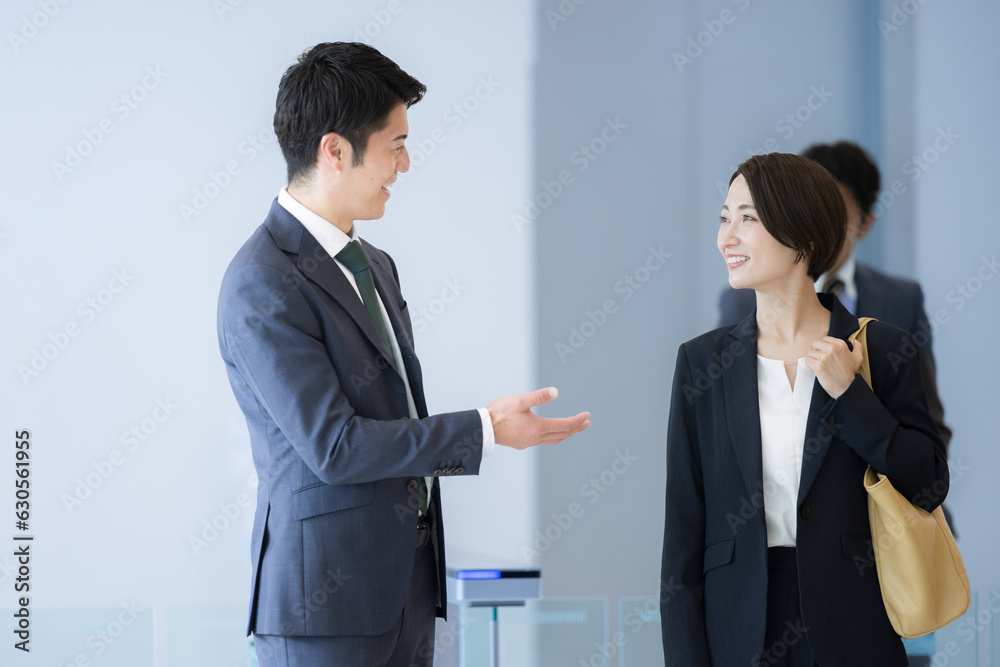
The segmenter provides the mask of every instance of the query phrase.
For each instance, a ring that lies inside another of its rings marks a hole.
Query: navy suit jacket
[[[680,346],[676,362],[667,441],[666,517],[662,563],[661,616],[666,667],[757,665],[764,646],[768,578],[757,373],[756,310],[734,327],[721,327]],[[797,551],[802,614],[810,645],[819,665],[907,665],[902,643],[892,628],[884,608],[872,555],[867,496],[861,480],[868,464],[888,476],[897,490],[927,510],[938,506],[947,493],[949,476],[943,446],[927,410],[919,367],[913,359],[892,356],[907,343],[903,330],[875,321],[867,329],[868,353],[874,390],[859,376],[836,401],[815,381],[808,418],[798,500]],[[859,324],[833,294],[819,294],[821,303],[832,312],[829,335],[846,340]]]
[[[414,352],[410,319],[391,257],[364,241],[374,280],[398,340],[419,419],[410,419],[404,384],[364,306],[346,277],[312,235],[275,200],[265,221],[236,254],[223,279],[218,308],[218,340],[231,385],[249,427],[252,455],[259,479],[251,547],[252,575],[248,633],[327,636],[367,636],[385,633],[400,617],[407,595],[415,549],[418,499],[416,477],[478,473],[482,452],[482,422],[476,410],[427,417],[420,366]],[[438,614],[444,611],[444,546],[438,485],[434,485],[431,506],[437,528],[432,541],[438,564]]]

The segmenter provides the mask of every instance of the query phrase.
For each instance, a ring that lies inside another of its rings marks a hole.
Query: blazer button
[[[389,368],[389,364],[388,360],[384,357],[380,356],[376,361],[376,366],[379,368],[384,370]]]
[[[442,469],[436,469],[433,474],[435,476],[439,476],[443,474],[444,474]]]
[[[810,506],[806,505],[801,508],[801,512],[800,512],[803,519],[809,519],[811,514]]]
[[[460,466],[461,467],[459,467],[455,469],[455,473],[460,475],[464,473],[465,472],[465,468]]]
[[[418,488],[418,483],[416,480],[410,479],[407,485],[407,490],[409,493],[413,493],[417,492]]]
[[[400,418],[402,420],[408,420],[411,419],[407,416],[405,416]]]

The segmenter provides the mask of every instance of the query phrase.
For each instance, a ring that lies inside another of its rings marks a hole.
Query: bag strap
[[[871,389],[872,383],[870,367],[867,353],[868,345],[867,347],[866,328],[869,323],[876,320],[870,317],[861,317],[859,320],[859,329],[853,333],[848,338],[848,342],[854,345],[859,338],[863,346],[864,355],[862,363],[858,372]]]

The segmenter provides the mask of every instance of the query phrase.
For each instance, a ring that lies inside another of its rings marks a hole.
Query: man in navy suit
[[[930,324],[924,308],[923,294],[919,283],[885,274],[855,259],[854,246],[869,233],[876,220],[874,208],[881,181],[877,166],[860,146],[851,142],[841,141],[834,144],[817,144],[808,148],[802,155],[824,166],[837,180],[848,211],[848,234],[834,267],[816,281],[817,291],[833,291],[849,311],[858,316],[872,317],[895,326],[914,335],[918,344],[920,368],[929,410],[947,451],[953,431],[944,423],[944,411],[937,388],[935,360],[932,351],[932,336]],[[719,326],[732,326],[740,321],[755,308],[754,291],[727,288],[721,293]],[[948,521],[954,531],[954,525],[949,514]]]
[[[438,476],[476,474],[495,443],[518,448],[558,442],[589,426],[588,412],[564,419],[542,419],[530,409],[556,398],[555,388],[497,399],[482,409],[428,416],[408,312],[392,257],[359,238],[353,221],[381,218],[398,172],[408,170],[406,108],[423,98],[425,87],[376,50],[363,44],[333,43],[314,46],[285,72],[279,87],[273,125],[288,166],[288,187],[281,190],[263,223],[237,253],[223,278],[218,309],[219,344],[232,388],[247,421],[259,483],[251,546],[252,574],[248,632],[254,634],[261,666],[432,665],[434,616],[445,616],[445,550]]]

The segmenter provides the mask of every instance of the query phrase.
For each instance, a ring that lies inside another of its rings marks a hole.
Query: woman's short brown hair
[[[745,178],[755,207],[765,228],[779,243],[796,251],[798,260],[808,259],[808,275],[815,281],[832,267],[843,245],[846,236],[847,218],[846,208],[836,180],[826,169],[813,161],[795,154],[770,153],[753,156],[741,163],[730,179],[730,183],[741,174]]]

